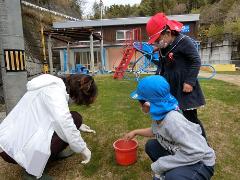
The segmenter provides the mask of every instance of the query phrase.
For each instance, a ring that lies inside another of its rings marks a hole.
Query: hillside
[[[240,39],[240,1],[238,0],[220,0],[219,2],[215,2],[215,3],[204,6],[199,9],[200,13],[200,33],[202,40],[207,39],[205,38],[210,37],[215,40],[222,40],[226,34],[230,34],[232,36],[228,36],[235,39],[239,41]]]
[[[81,19],[82,15],[82,13],[77,3],[81,1],[74,0],[26,0],[26,1],[45,8],[56,11],[60,13],[62,13],[71,16]]]
[[[35,8],[26,5],[22,3],[22,10],[23,30],[25,42],[25,51],[28,58],[27,60],[34,63],[42,63],[44,59],[43,52],[42,40],[41,31],[41,27],[46,30],[51,28],[52,22],[57,21],[63,21],[67,19],[59,16],[56,16],[52,13],[45,12]],[[28,2],[38,6],[67,15],[76,18],[81,18],[81,13],[78,6],[74,4],[74,0],[43,0],[39,1],[33,0],[28,0],[25,2]],[[53,61],[58,64],[59,54],[53,51]],[[47,41],[45,37],[45,48],[47,46]],[[47,48],[46,49],[46,55],[47,53]]]

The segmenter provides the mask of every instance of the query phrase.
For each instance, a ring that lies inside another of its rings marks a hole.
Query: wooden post
[[[95,71],[94,66],[94,60],[93,45],[93,36],[91,33],[90,38],[90,72],[91,70],[93,75]]]
[[[70,73],[70,45],[68,41],[67,48],[67,71],[65,72]]]
[[[48,38],[48,52],[49,62],[50,74],[53,74],[53,68],[52,53],[52,44],[51,35],[49,35]]]

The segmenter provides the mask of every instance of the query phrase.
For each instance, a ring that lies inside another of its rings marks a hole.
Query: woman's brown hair
[[[95,100],[97,96],[98,90],[95,82],[92,76],[83,74],[74,74],[67,77],[66,77],[65,81],[66,89],[70,96],[74,101],[76,103],[79,105],[88,105],[92,104]]]

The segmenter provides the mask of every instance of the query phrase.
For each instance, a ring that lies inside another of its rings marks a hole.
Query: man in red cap
[[[180,33],[183,26],[183,24],[174,20],[170,20],[166,17],[164,13],[158,13],[151,17],[147,23],[146,28],[147,33],[149,37],[149,44],[155,44],[157,50],[159,50],[160,61],[159,61],[157,74],[159,74],[166,78],[170,85],[171,93],[175,96],[179,103],[179,106],[182,111],[184,116],[191,122],[196,123],[200,125],[202,130],[202,134],[206,139],[206,135],[203,126],[201,122],[197,116],[197,108],[203,106],[205,102],[204,96],[197,78],[201,64],[201,61],[197,50],[192,40],[187,36]]]

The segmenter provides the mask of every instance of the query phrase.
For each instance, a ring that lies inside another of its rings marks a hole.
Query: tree
[[[182,3],[186,5],[187,13],[189,13],[194,9],[198,9],[203,6],[206,5],[208,0],[179,0],[178,3],[180,4]]]
[[[105,15],[107,18],[111,18],[126,17],[134,16],[138,13],[136,13],[137,9],[137,6],[135,6],[131,7],[128,3],[128,5],[114,5],[116,4],[112,5],[111,6],[106,8],[105,11]]]
[[[163,12],[167,14],[171,14],[172,10],[175,6],[177,3],[177,1],[175,0],[142,0],[140,4],[139,11],[142,14],[146,16],[151,16],[159,12]]]
[[[74,0],[75,5],[76,4],[81,15],[82,17],[83,13],[83,9],[86,3],[86,1],[84,0]]]
[[[92,19],[100,19],[101,17],[101,5],[102,5],[100,1],[99,3],[95,1],[93,5],[93,15]]]
[[[187,10],[186,4],[182,3],[178,4],[172,9],[172,14],[184,14],[188,11]]]
[[[215,3],[211,5],[207,5],[201,12],[201,16],[200,20],[202,24],[217,24],[222,25],[227,16],[228,11],[233,7],[235,0],[221,0],[219,3]]]

